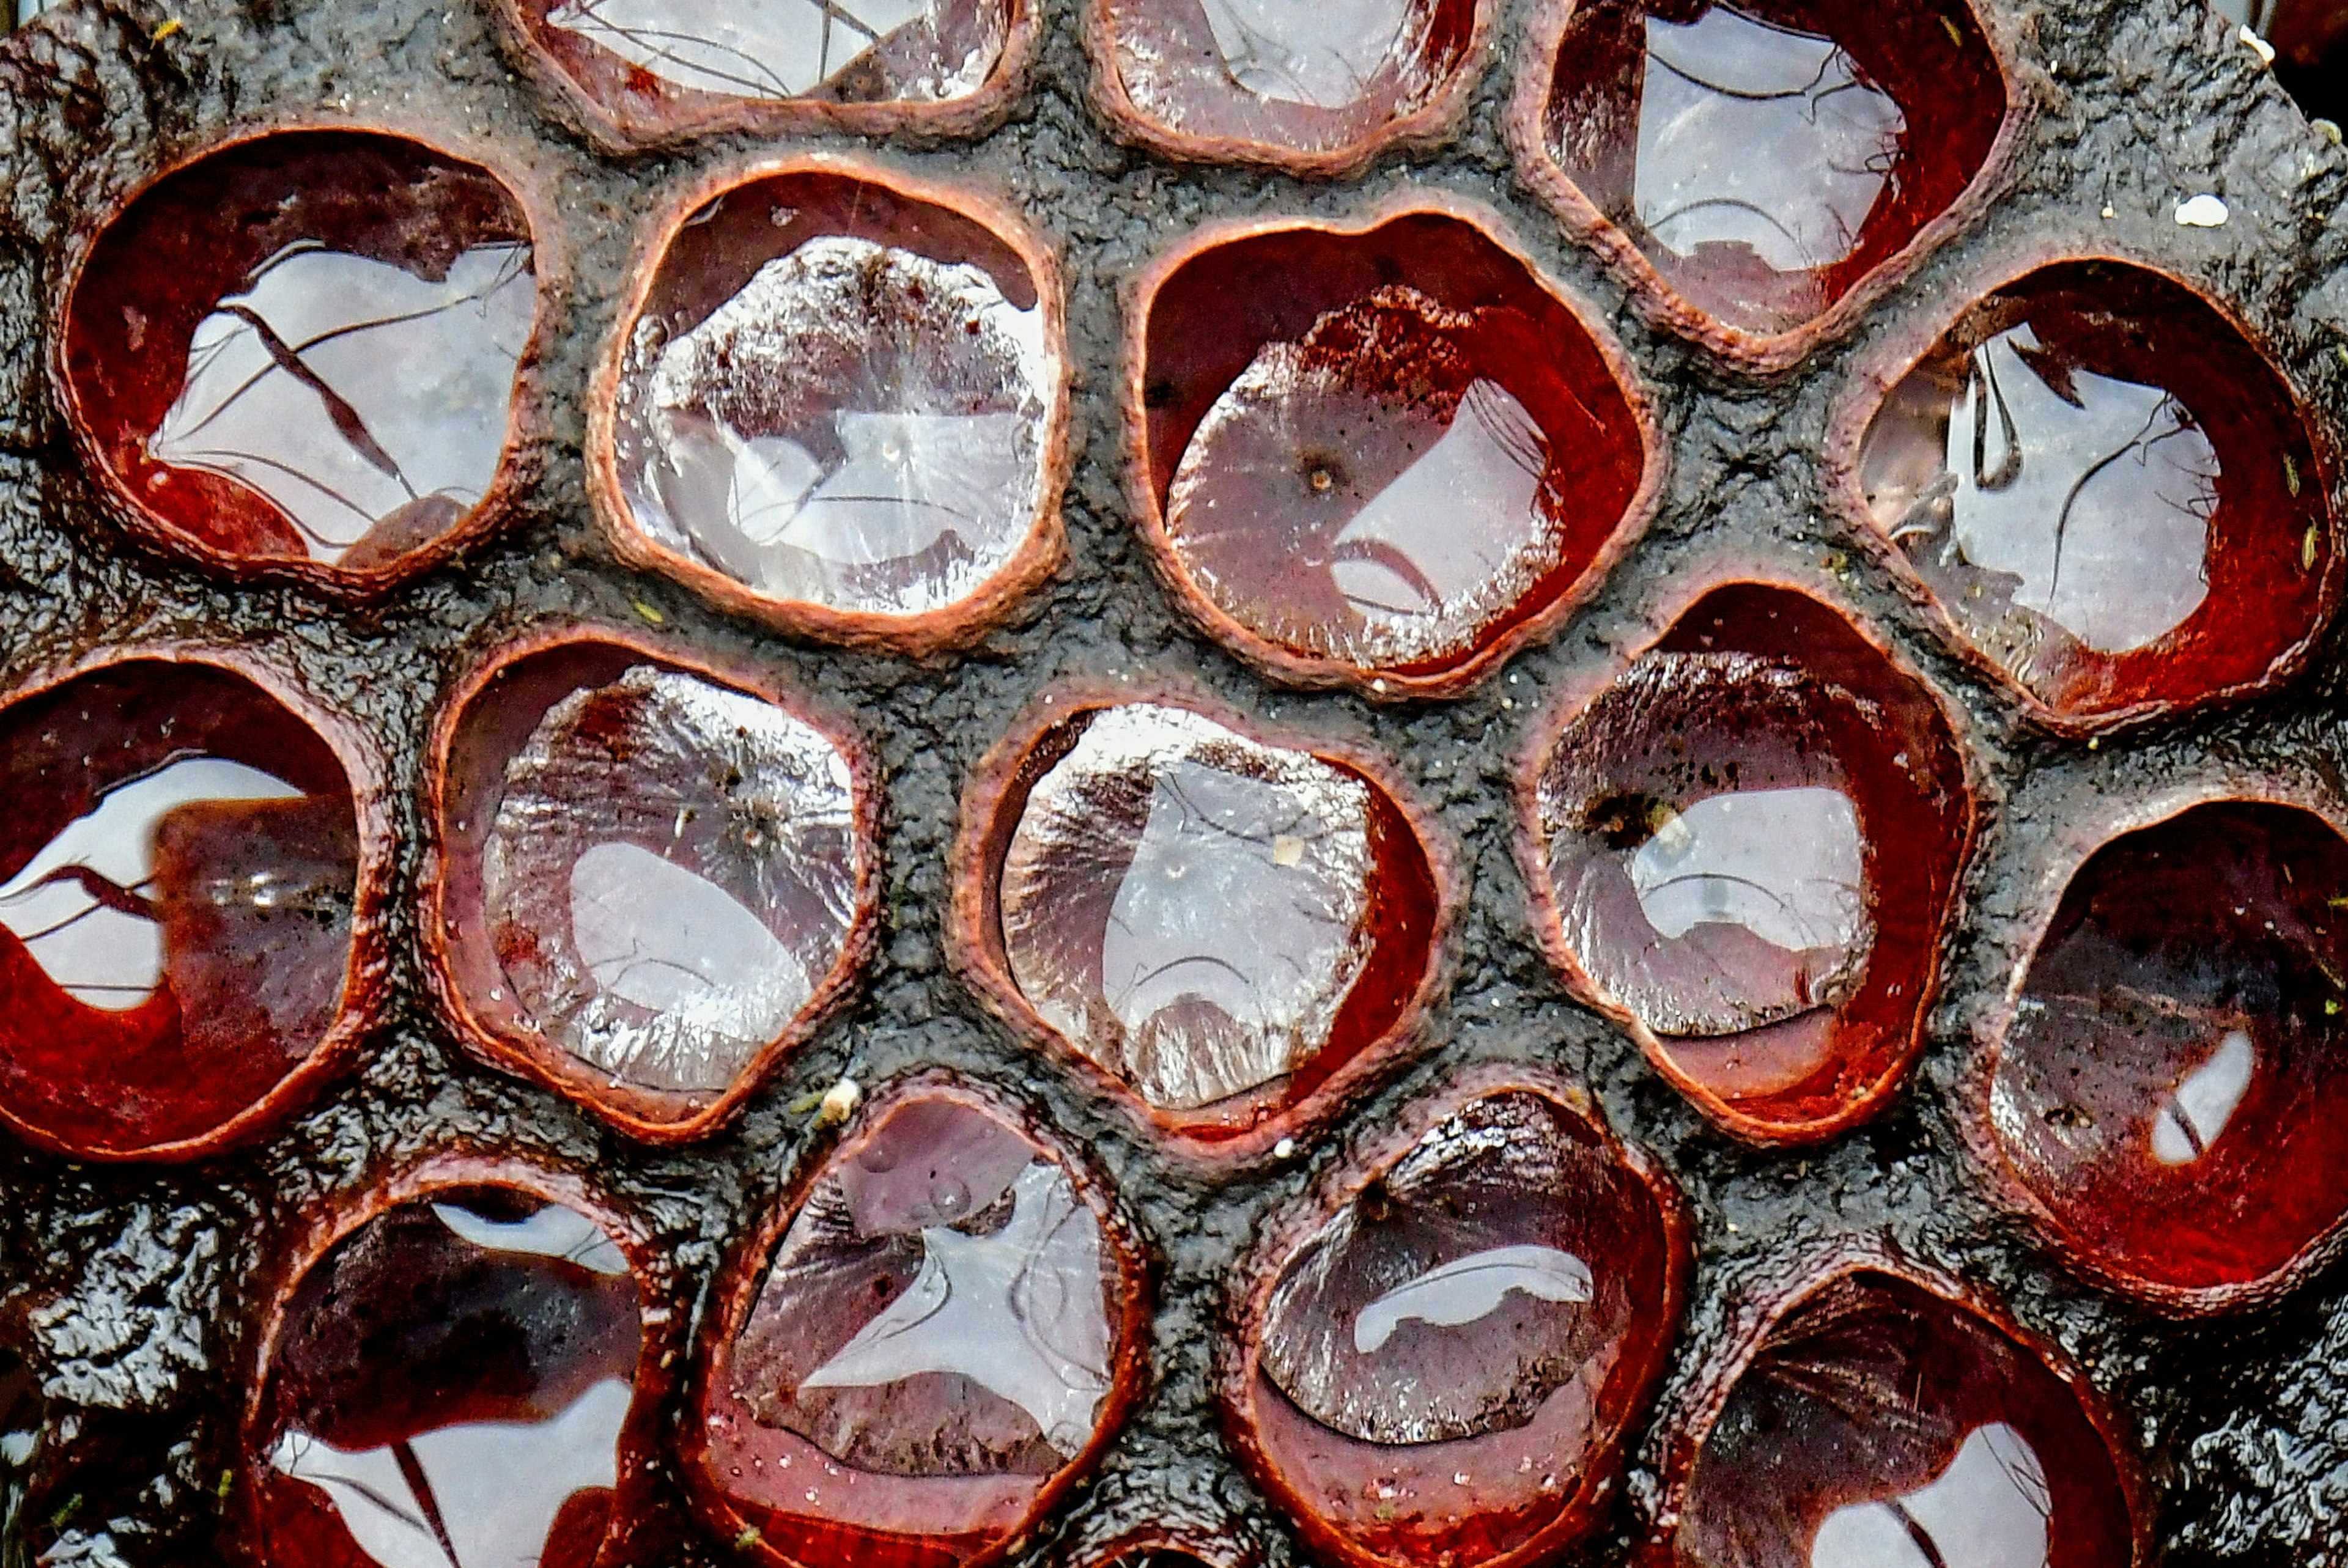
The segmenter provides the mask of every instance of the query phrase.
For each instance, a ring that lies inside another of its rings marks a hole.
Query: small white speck
[[[2228,220],[2229,211],[2226,203],[2215,194],[2204,193],[2197,195],[2179,204],[2176,210],[2176,220],[2180,226],[2211,228],[2222,227]]]
[[[1282,1137],[1275,1145],[1272,1152],[1275,1158],[1282,1160],[1292,1158],[1296,1152],[1296,1143],[1292,1138]]]
[[[2238,38],[2260,56],[2265,63],[2271,64],[2276,56],[2276,51],[2272,46],[2247,25],[2239,28]]]
[[[2106,202],[2100,210],[2101,218],[2107,220],[2115,219],[2116,215],[2115,208]]]
[[[861,1102],[862,1093],[860,1086],[851,1078],[844,1077],[833,1085],[824,1095],[818,1108],[817,1125],[828,1127],[839,1124],[847,1121]]]
[[[1374,692],[1382,693],[1385,692],[1387,689],[1387,682],[1382,678],[1373,680],[1371,686]]]

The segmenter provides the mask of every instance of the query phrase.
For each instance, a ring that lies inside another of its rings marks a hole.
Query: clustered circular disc
[[[370,585],[445,554],[481,523],[484,505],[498,491],[521,366],[531,340],[539,296],[530,228],[517,198],[487,169],[406,138],[366,131],[294,131],[233,143],[162,175],[105,225],[69,282],[58,354],[67,413],[86,449],[136,525],[170,544],[231,569],[286,568],[326,584]]]

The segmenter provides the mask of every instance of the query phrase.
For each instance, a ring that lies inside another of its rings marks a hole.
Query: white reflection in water
[[[1864,846],[1855,808],[1842,792],[1819,786],[1719,794],[1698,801],[1662,825],[1631,857],[1630,872],[1643,911],[1659,934],[1675,941],[1701,924],[1736,924],[1773,946],[1792,951],[1853,948],[1866,938],[1867,920],[1862,883]]]
[[[1820,1526],[1809,1554],[1809,1568],[2047,1568],[2052,1498],[2042,1462],[2020,1432],[2003,1421],[1973,1429],[1941,1477],[1905,1497],[1847,1505],[1833,1512]]]
[[[1548,461],[1545,438],[1529,411],[1498,384],[1478,379],[1467,389],[1450,425],[1429,449],[1366,504],[1335,536],[1332,575],[1351,605],[1380,632],[1392,633],[1416,621],[1483,602],[1492,589],[1546,529],[1536,502]]]
[[[1890,95],[1860,80],[1852,58],[1828,37],[1777,26],[1715,3],[1690,24],[1648,16],[1633,200],[1639,220],[1663,247],[1684,258],[1706,244],[1742,248],[1778,272],[1829,266],[1848,257],[1895,163],[1905,117]]]
[[[2210,1057],[2179,1081],[2171,1099],[2157,1111],[2151,1132],[2151,1147],[2160,1163],[2172,1166],[2190,1163],[2204,1156],[2223,1133],[2249,1088],[2257,1066],[2257,1054],[2248,1033],[2239,1030],[2229,1032]]]
[[[1373,78],[1401,52],[1411,11],[1409,0],[1201,0],[1213,41],[1234,81],[1264,98],[1332,109],[1344,108],[1361,99]]]
[[[458,255],[438,282],[390,263],[304,243],[282,250],[256,269],[247,292],[226,299],[195,328],[182,392],[147,446],[156,461],[224,475],[267,497],[304,538],[312,559],[332,564],[385,520],[404,513],[427,536],[442,532],[479,501],[494,477],[508,427],[517,364],[529,338],[536,299],[529,247],[514,242],[479,246]]]
[[[1356,1353],[1370,1355],[1383,1347],[1403,1322],[1415,1319],[1440,1327],[1458,1327],[1478,1322],[1498,1309],[1511,1291],[1554,1303],[1583,1303],[1591,1300],[1592,1275],[1583,1260],[1551,1246],[1526,1244],[1486,1249],[1431,1269],[1375,1298],[1356,1316],[1352,1338]]]
[[[1016,309],[986,271],[849,236],[821,236],[764,265],[743,289],[693,328],[658,348],[644,387],[651,448],[630,503],[646,529],[752,587],[853,610],[907,615],[942,608],[963,599],[1009,561],[1030,528],[1039,499],[1045,389],[1050,384],[1042,304]]]
[[[1260,745],[1187,710],[1133,703],[1105,712],[1035,788],[1006,854],[1002,886],[1006,952],[1022,990],[1053,1029],[1124,1076],[1154,1105],[1186,1109],[1213,1102],[1270,1082],[1326,1043],[1341,1004],[1365,966],[1372,939],[1365,926],[1371,873],[1367,784],[1308,754]]]
[[[778,1035],[813,993],[807,968],[757,917],[719,886],[632,842],[594,845],[573,863],[570,881],[571,933],[579,956],[605,996],[660,1013],[681,1030],[760,1043]]]
[[[971,499],[1016,490],[1024,475],[1019,438],[1025,422],[1019,414],[959,415],[878,413],[840,410],[832,418],[845,462],[829,473],[808,449],[785,436],[737,441],[729,505],[730,521],[754,547],[787,547],[839,565],[868,568],[920,557],[967,522]]]
[[[91,811],[68,825],[0,888],[0,924],[16,936],[52,981],[86,1006],[110,1011],[133,1009],[150,999],[161,981],[165,965],[164,937],[151,903],[157,832],[166,816],[182,806],[200,804],[299,799],[304,792],[255,767],[215,756],[183,759],[108,791]]]
[[[453,1234],[483,1250],[553,1257],[579,1265],[599,1274],[617,1276],[628,1273],[628,1264],[615,1241],[592,1219],[561,1203],[550,1203],[521,1221],[499,1221],[454,1203],[433,1203],[430,1210]]]
[[[2206,560],[2219,466],[2216,450],[2182,405],[2162,388],[2116,379],[2060,364],[2025,323],[1991,339],[1975,351],[1965,387],[1951,412],[1944,482],[1954,484],[1953,546],[1969,564],[2021,579],[2013,601],[2045,615],[2090,648],[2112,654],[2146,647],[2187,620],[2207,597]]]
[[[564,0],[547,15],[550,26],[572,32],[677,87],[713,94],[774,99],[795,97],[825,84],[900,28],[932,15],[932,0]],[[965,93],[978,85],[974,79],[958,89]]]
[[[914,1282],[800,1385],[804,1389],[882,1387],[926,1373],[958,1373],[1027,1413],[1054,1450],[1073,1458],[1088,1441],[1108,1387],[1109,1327],[1103,1288],[1104,1257],[1098,1225],[1057,1164],[1039,1160],[1027,1166],[1011,1186],[1014,1212],[999,1232],[976,1236],[944,1225],[922,1229],[922,1262]]]
[[[617,1443],[633,1396],[626,1380],[608,1379],[594,1384],[565,1410],[545,1421],[484,1421],[440,1428],[379,1448],[346,1452],[299,1430],[284,1434],[267,1456],[273,1470],[324,1491],[357,1545],[380,1568],[536,1568],[561,1507],[580,1491],[616,1485]]]
[[[1344,898],[1332,909],[1313,872],[1303,867],[1301,836],[1282,865],[1278,831],[1300,825],[1297,799],[1278,783],[1248,778],[1185,758],[1157,781],[1148,818],[1130,866],[1117,893],[1101,951],[1104,989],[1110,1009],[1129,1031],[1188,999],[1205,1000],[1247,1029],[1273,1031],[1292,1026],[1302,1009],[1328,988],[1344,956],[1356,898]]]

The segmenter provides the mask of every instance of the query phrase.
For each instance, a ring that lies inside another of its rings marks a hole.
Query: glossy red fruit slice
[[[362,883],[362,836],[349,773],[336,749],[278,697],[232,669],[190,661],[132,658],[22,697],[0,712],[0,781],[12,805],[0,827],[0,1115],[25,1135],[67,1153],[96,1157],[185,1157],[256,1131],[341,1058],[364,1020],[355,936],[373,948],[374,869]]]
[[[393,1568],[460,1563],[467,1568],[591,1568],[623,1523],[617,1504],[649,1435],[635,1383],[646,1337],[631,1261],[598,1219],[530,1188],[495,1184],[437,1188],[385,1204],[305,1268],[277,1311],[249,1428],[252,1547],[267,1568]]]
[[[880,1568],[937,1568],[993,1560],[1090,1464],[1133,1396],[1140,1274],[1106,1206],[1067,1161],[969,1093],[932,1083],[882,1101],[730,1274],[688,1441],[691,1479],[726,1534],[768,1563],[818,1568],[846,1560]]]
[[[2140,1561],[2130,1473],[2115,1453],[2104,1416],[2077,1379],[1966,1305],[1891,1273],[1863,1270],[1841,1275],[1803,1296],[1779,1317],[1692,1441],[1667,1511],[1677,1525],[1648,1560],[1690,1568],[2127,1568]]]
[[[1155,1123],[1192,1140],[1262,1143],[1298,1120],[1342,1078],[1354,1077],[1424,1004],[1434,979],[1441,886],[1423,831],[1379,779],[1348,758],[1272,743],[1177,702],[1052,702],[1052,722],[1000,747],[972,790],[955,922],[963,958],[989,999],[1017,1025],[1068,1048],[1136,1098]]]
[[[577,632],[540,639],[500,654],[453,706],[438,748],[443,865],[430,940],[453,1003],[486,1049],[640,1134],[669,1140],[703,1133],[739,1103],[791,1043],[805,1037],[850,983],[868,938],[876,861],[869,778],[856,747],[792,709],[788,694],[737,683],[669,650],[620,634]]]
[[[1176,155],[1268,163],[1317,174],[1344,173],[1386,145],[1438,132],[1468,83],[1469,60],[1481,24],[1476,0],[1346,0],[1332,7],[1287,6],[1259,0],[1098,0],[1088,13],[1088,32],[1099,67],[1096,89],[1119,127]]]
[[[1382,691],[1456,691],[1556,616],[1643,516],[1655,459],[1613,349],[1480,220],[1445,210],[1414,210],[1353,231],[1289,221],[1206,237],[1163,263],[1143,285],[1133,393],[1143,518],[1169,581],[1208,630],[1279,675],[1306,682],[1352,681]]]
[[[371,588],[447,554],[480,528],[504,485],[520,369],[530,353],[538,302],[530,225],[517,199],[489,170],[403,137],[340,130],[274,133],[218,149],[152,182],[105,225],[68,285],[57,364],[71,423],[138,525],[172,547],[235,570],[266,566],[345,588]]]
[[[2337,605],[2342,570],[2323,467],[2297,400],[2270,363],[2199,294],[2160,274],[2116,262],[2089,261],[2046,266],[1993,292],[1968,311],[1888,395],[1859,451],[1859,481],[1869,513],[1970,647],[2043,712],[2070,724],[2133,717],[2265,686],[2293,664]]]
[[[1488,1086],[1348,1182],[1344,1200],[1274,1237],[1271,1276],[1248,1307],[1226,1384],[1225,1403],[1244,1458],[1322,1554],[1365,1568],[1425,1568],[1466,1562],[1510,1565],[1540,1560],[1581,1538],[1615,1473],[1621,1434],[1642,1409],[1677,1325],[1687,1258],[1675,1196],[1659,1176],[1553,1091],[1529,1083]]]
[[[2213,1304],[2296,1270],[2348,1211],[2348,1079],[2337,1071],[2348,978],[2348,843],[2333,825],[2305,810],[2265,803],[2225,802],[2196,807],[2105,845],[2075,873],[2034,954],[2012,1020],[1994,1052],[1987,1116],[2003,1162],[2066,1255],[2102,1276],[2182,1306]]]
[[[1552,57],[1544,57],[1545,93],[1524,99],[1518,136],[1536,174],[1581,227],[1599,230],[1659,293],[1677,323],[1726,350],[1777,357],[1802,345],[1803,330],[1905,251],[1982,174],[2007,115],[2008,94],[1997,55],[1970,7],[1910,0],[1868,5],[1842,0],[1774,0],[1686,5],[1604,0],[1570,8]]]
[[[511,11],[530,52],[541,57],[606,126],[625,140],[649,140],[730,128],[832,122],[877,128],[905,122],[948,129],[966,122],[963,111],[1004,84],[1013,32],[1026,32],[1025,5],[1015,0],[861,0],[841,6],[801,3],[745,6],[722,0],[511,0]]]
[[[1718,1123],[1757,1143],[1797,1143],[1828,1137],[1879,1108],[1913,1057],[1934,987],[1940,939],[1971,834],[1972,800],[1948,721],[1920,683],[1827,605],[1785,588],[1740,582],[1708,594],[1601,692],[1575,703],[1536,758],[1526,804],[1534,842],[1534,884],[1545,936],[1579,986],[1631,1027],[1653,1061]]]
[[[629,310],[593,436],[598,487],[624,550],[644,563],[677,573],[730,606],[821,635],[924,646],[964,639],[1049,569],[1059,550],[1057,499],[1066,460],[1066,369],[1056,277],[1049,255],[1010,218],[973,199],[831,160],[811,160],[719,190],[672,229]]]

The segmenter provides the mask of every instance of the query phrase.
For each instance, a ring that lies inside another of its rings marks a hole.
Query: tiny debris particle
[[[1293,868],[1302,863],[1304,843],[1301,836],[1284,834],[1274,835],[1272,849],[1272,859],[1275,866],[1283,868]]]
[[[733,1544],[737,1551],[748,1552],[757,1546],[763,1539],[761,1531],[756,1526],[747,1526],[735,1537]]]
[[[1947,14],[1941,14],[1937,17],[1941,26],[1952,44],[1962,50],[1963,46],[1963,36],[1957,24]]]
[[[824,1094],[819,1104],[816,1121],[819,1127],[829,1127],[844,1123],[862,1102],[861,1087],[851,1078],[843,1077]]]
[[[2100,210],[2101,218],[2107,220],[2115,219],[2116,215],[2115,208],[2107,202]]]
[[[2216,194],[2203,193],[2192,197],[2179,204],[2176,210],[2175,218],[2178,224],[2184,227],[2212,228],[2221,227],[2228,221],[2229,210],[2225,202]]]
[[[2303,536],[2301,556],[2302,571],[2312,571],[2315,565],[2319,550],[2319,528],[2312,523]]]
[[[1296,1143],[1292,1138],[1283,1137],[1275,1144],[1272,1152],[1275,1158],[1282,1160],[1292,1158],[1296,1152]]]
[[[2289,452],[2282,454],[2282,461],[2287,489],[2291,497],[2297,498],[2301,493],[2301,479],[2298,467],[2294,458]]]
[[[160,43],[183,31],[185,25],[181,18],[171,17],[160,24],[150,34],[150,42]]]
[[[2277,56],[2273,46],[2246,24],[2239,28],[2238,35],[2240,41],[2258,54],[2263,62],[2271,65]]]
[[[656,627],[664,626],[667,623],[665,615],[654,607],[642,600],[638,600],[633,603],[633,609],[645,621]]]

